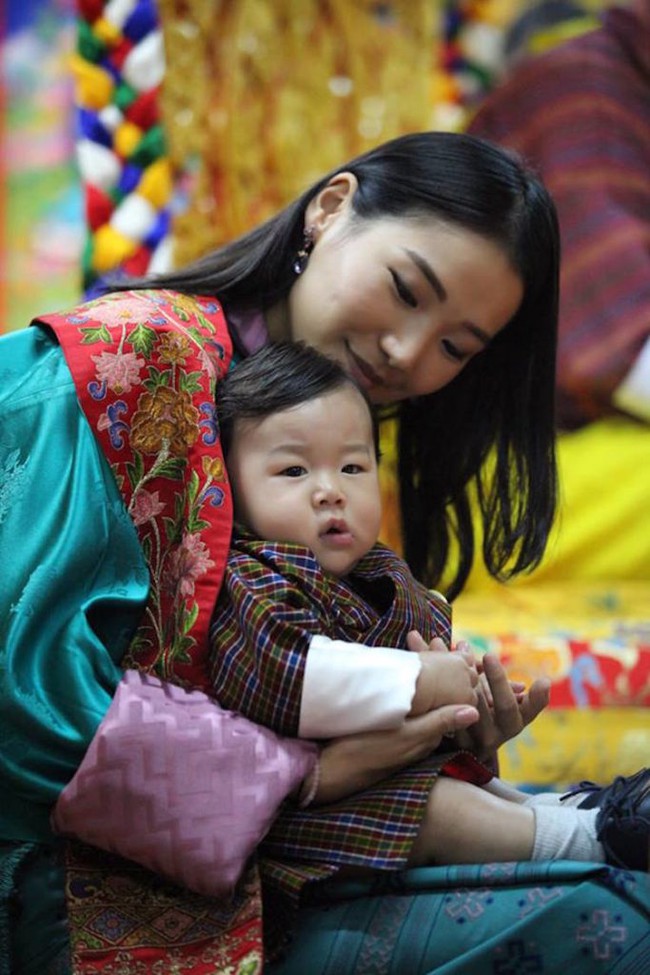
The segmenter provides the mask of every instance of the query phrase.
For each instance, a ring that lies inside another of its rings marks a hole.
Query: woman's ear
[[[309,203],[305,212],[305,227],[313,228],[316,237],[340,216],[346,214],[351,208],[353,198],[358,186],[357,178],[353,173],[343,172],[335,175],[326,185]]]

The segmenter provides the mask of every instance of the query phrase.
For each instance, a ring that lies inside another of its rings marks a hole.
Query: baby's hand
[[[478,671],[479,677],[478,695],[483,698],[489,707],[494,707],[494,701],[491,688],[484,671],[482,660],[478,660],[474,654],[468,641],[459,641],[453,649],[457,652],[461,652],[472,658]],[[509,685],[516,699],[518,704],[521,704],[525,696],[526,684],[520,681],[508,680]],[[433,644],[430,649],[434,649]]]
[[[413,632],[408,635],[407,644],[410,650],[418,652],[421,663],[421,670],[416,683],[416,690],[409,716],[415,716],[448,704],[460,704],[476,706],[478,699],[476,688],[479,680],[478,671],[472,654],[459,651],[449,651],[442,640],[434,638],[429,647],[418,633]]]

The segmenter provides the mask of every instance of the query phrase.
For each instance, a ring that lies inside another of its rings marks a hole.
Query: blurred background
[[[107,272],[131,259],[130,268],[140,272],[175,220],[176,260],[183,260],[240,231],[276,209],[323,171],[369,146],[406,131],[428,128],[459,129],[512,59],[512,46],[522,49],[539,27],[538,47],[588,28],[601,2],[539,4],[531,0],[398,0],[384,3],[353,0],[196,0],[180,5],[168,0],[128,0],[124,3],[78,0],[7,0],[1,55],[3,205],[0,277],[0,331],[23,327],[36,312],[69,304]],[[141,214],[127,214],[120,229],[129,240],[88,240],[102,227],[100,189],[111,195],[113,207],[127,198],[138,144],[148,134],[150,143],[140,155],[148,163],[159,162],[156,210],[161,221],[145,255],[142,251]],[[133,124],[108,118],[111,107],[129,108],[143,93],[155,97]],[[94,187],[83,189],[75,150],[81,142],[86,166],[95,169]],[[548,10],[534,24],[525,21],[540,5]],[[89,159],[88,146],[108,150]],[[156,130],[162,116],[165,134]]]
[[[68,59],[75,44],[75,0],[9,0],[5,8],[1,56],[2,82],[1,164],[2,168],[2,218],[0,276],[0,331],[23,327],[36,312],[49,305],[69,302],[79,295],[79,273],[84,221],[81,184],[74,159],[75,122],[73,110],[73,88]]]

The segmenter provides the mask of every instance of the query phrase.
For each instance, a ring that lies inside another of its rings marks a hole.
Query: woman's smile
[[[386,387],[387,383],[377,371],[363,358],[356,353],[351,347],[349,341],[346,340],[344,344],[349,358],[350,366],[347,370],[354,379],[367,391],[374,387]]]

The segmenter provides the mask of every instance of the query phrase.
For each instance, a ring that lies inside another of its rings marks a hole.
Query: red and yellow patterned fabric
[[[261,899],[257,868],[252,866],[229,904],[178,887],[129,861],[110,856],[92,847],[69,844],[66,859],[66,892],[74,975],[114,975],[118,972],[159,972],[164,975],[212,975],[217,971],[234,975],[260,975],[262,970]]]
[[[189,297],[169,291],[115,293],[85,304],[69,312],[48,315],[38,319],[53,328],[65,354],[84,413],[111,466],[138,533],[150,571],[151,587],[146,613],[124,663],[194,687],[207,690],[203,671],[209,624],[223,576],[232,525],[232,502],[227,484],[216,419],[215,391],[218,380],[228,370],[233,348],[221,307],[215,299]]]
[[[504,779],[541,788],[560,788],[584,778],[605,782],[620,774],[631,774],[648,763],[650,740],[650,625],[648,621],[648,583],[644,580],[603,583],[568,580],[563,584],[550,580],[526,586],[493,584],[461,595],[454,605],[455,637],[469,640],[479,652],[492,651],[499,656],[512,678],[530,682],[541,675],[551,679],[551,706],[520,735],[500,749],[500,773]]]
[[[66,860],[66,892],[74,975],[116,975],[120,973],[155,973],[161,975],[211,975],[217,972],[239,975],[258,975],[262,972],[261,897],[257,868],[251,868],[229,903],[199,895],[178,887],[129,861],[110,856],[94,848],[69,844]]]
[[[232,503],[225,475],[215,412],[215,388],[231,361],[232,345],[222,309],[216,300],[157,291],[117,293],[39,320],[54,329],[74,380],[81,407],[107,458],[137,530],[150,571],[150,593],[145,613],[124,664],[155,672],[178,683],[204,688],[209,624],[225,566],[232,525]],[[256,867],[251,869],[238,897],[229,903],[204,898],[164,881],[144,869],[77,843],[68,845],[66,890],[74,975],[157,970],[163,975],[186,972],[202,975],[219,971],[255,975],[262,969],[262,932],[260,888]]]

